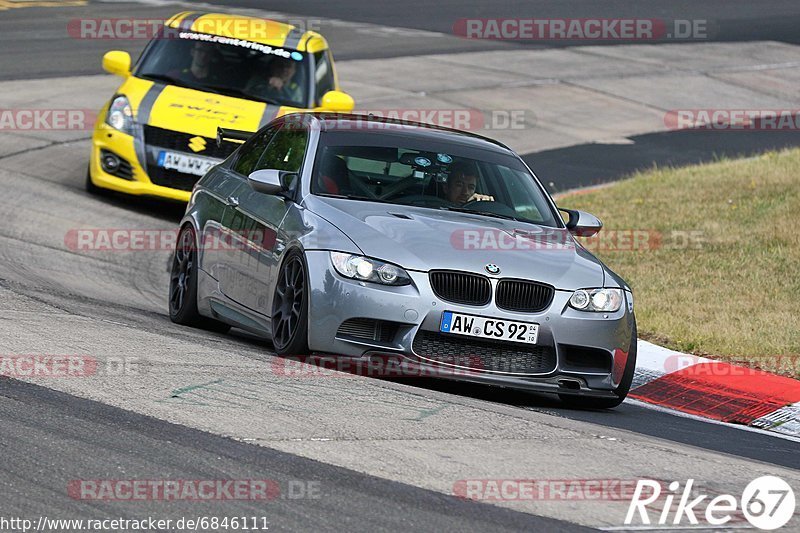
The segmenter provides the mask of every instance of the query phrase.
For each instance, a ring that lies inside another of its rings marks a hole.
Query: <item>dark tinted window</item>
[[[309,96],[310,55],[295,50],[273,47],[243,39],[193,32],[178,32],[165,39],[155,39],[137,66],[135,75],[146,79],[199,90],[205,90],[234,97],[302,108],[307,107]]]
[[[239,155],[233,168],[237,172],[245,176],[247,176],[255,170],[256,166],[264,151],[269,144],[277,129],[276,127],[271,127],[257,134],[246,142],[240,149]]]
[[[273,138],[258,164],[255,170],[266,169],[273,169],[296,172],[301,168],[307,142],[307,133],[304,129],[296,127],[283,127]]]
[[[441,210],[461,210],[558,228],[559,223],[545,193],[523,163],[512,155],[424,137],[405,136],[392,130],[367,132],[327,132],[322,136],[311,183],[312,194],[347,196],[353,201],[374,201]]]

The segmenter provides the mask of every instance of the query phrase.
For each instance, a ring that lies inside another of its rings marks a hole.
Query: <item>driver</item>
[[[245,89],[248,92],[294,102],[299,102],[302,98],[302,91],[299,83],[294,79],[297,72],[297,66],[296,61],[279,58],[275,58],[269,63],[266,73],[262,76],[258,71],[248,83]]]
[[[189,65],[182,69],[174,69],[167,73],[170,77],[179,78],[185,81],[196,83],[215,83],[220,81],[218,73],[216,69],[216,64],[220,62],[220,56],[218,51],[211,45],[201,42],[194,42],[190,51],[191,61]]]
[[[445,199],[460,206],[473,201],[494,201],[493,196],[476,193],[478,177],[477,169],[472,165],[464,162],[458,162],[451,167],[447,182],[443,185],[443,190],[445,194]]]

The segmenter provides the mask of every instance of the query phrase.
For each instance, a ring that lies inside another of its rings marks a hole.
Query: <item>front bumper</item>
[[[139,196],[149,196],[184,202],[188,202],[191,195],[191,190],[185,190],[154,184],[149,175],[146,168],[139,159],[149,157],[148,152],[158,148],[144,146],[144,140],[121,132],[110,127],[104,123],[100,123],[95,129],[93,134],[89,170],[92,183],[98,187],[122,193]],[[131,168],[131,178],[127,179],[117,176],[105,171],[101,164],[101,151],[111,152],[126,162]],[[201,177],[187,175],[186,179],[193,184]]]
[[[616,313],[591,313],[574,310],[566,304],[573,291],[556,291],[552,303],[545,311],[537,313],[512,312],[498,308],[493,301],[483,306],[461,305],[441,300],[433,293],[427,273],[409,271],[413,285],[392,287],[349,280],[338,275],[331,265],[328,251],[307,251],[310,283],[309,328],[309,348],[314,351],[367,361],[373,358],[397,357],[418,367],[421,375],[500,385],[521,389],[609,397],[621,381],[632,343],[634,316],[626,302]],[[472,364],[477,354],[486,352],[487,341],[438,333],[443,310],[539,324],[539,340],[537,345],[522,345],[521,351],[535,350],[546,355],[538,365],[526,366],[520,356],[517,344],[495,342],[490,346],[502,347],[503,353],[514,352],[504,367],[494,360],[491,365]],[[342,324],[353,319],[377,320],[391,325],[388,335],[378,335],[371,339],[344,334]],[[463,349],[459,357],[447,359],[420,353],[423,339],[437,341],[426,346],[446,346],[449,353]],[[497,281],[492,280],[493,293]]]

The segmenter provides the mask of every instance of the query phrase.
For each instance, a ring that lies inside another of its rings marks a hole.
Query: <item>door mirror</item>
[[[336,90],[332,90],[324,94],[321,101],[321,107],[326,111],[341,113],[349,113],[354,109],[355,103],[352,97],[348,94],[344,92]]]
[[[112,74],[126,78],[130,76],[131,58],[128,52],[122,51],[109,51],[103,56],[102,65],[104,70]]]
[[[599,219],[593,215],[582,211],[569,209],[559,208],[560,211],[567,213],[569,217],[566,223],[567,228],[573,235],[581,237],[589,237],[594,235],[602,229],[603,225]]]
[[[257,192],[265,194],[276,195],[286,191],[290,188],[288,184],[293,178],[296,179],[297,173],[270,169],[255,170],[248,176],[247,180],[250,186]]]

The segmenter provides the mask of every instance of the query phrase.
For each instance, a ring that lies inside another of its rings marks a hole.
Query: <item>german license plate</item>
[[[183,173],[202,176],[213,166],[221,162],[217,159],[189,155],[176,152],[164,151],[159,151],[157,166],[167,169],[176,170]]]
[[[456,313],[448,311],[443,311],[440,326],[440,332],[489,339],[524,343],[537,344],[539,324]]]

